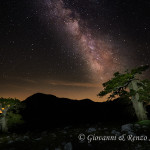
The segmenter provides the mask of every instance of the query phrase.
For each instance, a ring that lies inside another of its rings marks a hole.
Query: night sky
[[[65,97],[75,99],[89,98],[96,101],[104,101],[96,96],[102,88],[102,83],[111,78],[114,72],[121,71],[145,64],[150,64],[150,1],[146,0],[63,0],[1,0],[0,3],[0,97],[15,97],[22,100],[35,93],[40,92],[49,94],[53,94],[59,97]],[[150,77],[149,72],[147,72],[147,77]]]

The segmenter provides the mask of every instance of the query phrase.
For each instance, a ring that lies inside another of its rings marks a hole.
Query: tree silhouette
[[[118,72],[114,73],[114,77],[110,80],[104,83],[103,84],[104,90],[103,90],[97,95],[100,97],[110,94],[108,98],[108,100],[112,100],[113,99],[117,96],[122,97],[129,97],[131,100],[132,101],[135,112],[138,119],[139,120],[147,120],[147,116],[146,111],[144,105],[150,101],[150,81],[148,80],[141,80],[136,76],[143,73],[143,71],[145,71],[150,67],[147,65],[143,66],[141,66],[130,71],[125,71],[125,73],[120,73]]]

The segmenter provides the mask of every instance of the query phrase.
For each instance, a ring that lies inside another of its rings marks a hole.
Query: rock
[[[97,130],[94,128],[90,128],[86,131],[89,133],[95,132]]]
[[[21,141],[22,139],[18,137],[18,138],[15,139],[15,141]]]
[[[113,130],[112,129],[111,134],[117,135],[115,136],[120,136],[121,134],[121,133],[115,130]]]
[[[24,136],[23,139],[29,139],[29,137],[28,136]]]
[[[34,139],[37,141],[41,140],[43,138],[39,137],[41,138]]]
[[[132,131],[133,128],[133,124],[126,124],[121,126],[121,131],[123,132],[127,132]]]
[[[142,126],[143,129],[147,129],[148,127],[144,125],[145,126]]]
[[[66,134],[67,134],[67,131],[64,130],[63,133]]]
[[[127,131],[128,135],[135,135],[133,136],[137,135],[132,131],[128,131],[128,133]]]
[[[139,129],[140,128],[142,127],[138,124],[135,124],[134,127]]]
[[[57,137],[56,134],[52,133],[51,135],[55,138]]]
[[[65,150],[72,150],[72,145],[70,141],[69,143],[65,144],[64,149]]]
[[[136,135],[133,131],[133,124],[124,124],[126,125],[122,125],[121,128],[121,132],[125,132],[129,135]]]
[[[139,124],[135,124],[134,126],[134,130],[137,132],[140,128],[141,130],[141,126]]]
[[[10,144],[14,142],[15,141],[10,140],[9,142],[8,140],[8,144]]]

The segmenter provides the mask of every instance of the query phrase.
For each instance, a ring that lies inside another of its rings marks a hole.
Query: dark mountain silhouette
[[[110,122],[122,122],[120,123],[132,121],[136,119],[130,100],[120,99],[120,98],[113,101],[107,102],[92,102],[94,101],[88,99],[80,100],[73,100],[65,98],[59,98],[53,95],[49,95],[40,93],[38,93],[29,97],[25,100],[23,102],[26,106],[26,107],[22,113],[24,119],[27,127],[35,129],[36,128],[48,128],[59,127],[69,125],[83,124],[87,123]]]

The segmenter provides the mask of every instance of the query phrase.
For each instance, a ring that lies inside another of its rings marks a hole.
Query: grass
[[[150,127],[150,120],[143,120],[136,123],[142,126],[146,126]]]

